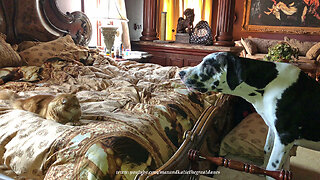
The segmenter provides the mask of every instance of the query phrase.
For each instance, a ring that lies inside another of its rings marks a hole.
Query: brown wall
[[[244,4],[245,0],[234,0],[236,1],[235,5],[236,7],[235,8],[236,20],[233,27],[233,34],[234,40],[238,40],[242,37],[248,37],[248,36],[264,38],[273,39],[280,39],[282,40],[284,36],[286,36],[292,38],[298,39],[302,41],[316,41],[320,42],[320,35],[308,35],[288,34],[282,34],[270,33],[250,32],[246,32],[242,30],[241,29],[243,18]],[[320,34],[320,29],[319,32]]]

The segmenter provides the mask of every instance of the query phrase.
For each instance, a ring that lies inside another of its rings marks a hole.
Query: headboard
[[[1,32],[7,35],[7,42],[12,44],[27,40],[48,41],[55,39],[66,34],[70,34],[75,42],[81,45],[87,45],[90,40],[92,32],[91,24],[87,16],[83,13],[78,11],[70,13],[64,14],[59,10],[56,4],[56,0],[0,0],[0,32]]]

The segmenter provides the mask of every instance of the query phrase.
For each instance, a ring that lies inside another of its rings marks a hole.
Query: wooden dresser
[[[132,43],[132,50],[143,51],[150,53],[152,55],[147,62],[158,64],[165,66],[176,66],[180,67],[189,66],[194,66],[200,63],[205,56],[211,53],[224,51],[231,52],[235,54],[239,54],[243,48],[235,46],[233,47],[211,46],[207,46],[191,44],[171,43],[159,43],[148,41],[137,41]]]

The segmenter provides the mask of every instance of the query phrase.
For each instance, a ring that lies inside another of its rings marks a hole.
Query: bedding
[[[6,42],[6,35],[0,33],[0,55],[1,53],[0,60],[0,68],[10,66],[20,66],[25,64],[25,63],[18,54],[11,46],[11,45]]]
[[[166,162],[174,153],[182,142],[184,132],[191,129],[205,108],[216,103],[221,94],[206,94],[190,93],[180,81],[178,72],[182,69],[174,66],[164,67],[154,64],[144,64],[131,61],[117,61],[101,54],[96,50],[92,50],[76,45],[66,36],[51,42],[29,43],[20,48],[19,54],[29,65],[14,67],[5,67],[0,70],[1,90],[14,90],[21,98],[41,94],[75,93],[81,104],[82,113],[80,126],[63,125],[40,117],[30,112],[11,109],[9,100],[0,100],[0,170],[14,178],[51,179],[133,179],[138,170],[154,170]],[[47,48],[42,48],[67,39],[63,50],[56,48],[51,48],[49,54]],[[35,55],[30,55],[32,51],[38,55],[42,53],[41,60]]]

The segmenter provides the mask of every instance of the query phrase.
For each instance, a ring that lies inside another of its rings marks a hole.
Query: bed
[[[22,98],[38,94],[54,94],[75,92],[81,103],[82,113],[81,121],[84,125],[78,126],[72,126],[64,125],[43,119],[32,113],[19,110],[11,110],[8,102],[4,99],[1,104],[0,128],[1,162],[21,176],[43,179],[68,179],[81,178],[90,179],[87,174],[93,174],[98,180],[108,174],[113,178],[115,171],[126,170],[144,170],[148,168],[154,169],[161,166],[172,156],[183,141],[183,133],[192,128],[204,109],[214,103],[222,95],[214,94],[207,96],[196,94],[189,94],[176,75],[180,68],[174,67],[163,67],[151,64],[144,64],[128,61],[119,62],[92,52],[93,64],[85,66],[73,61],[66,61],[67,58],[52,58],[41,66],[24,66],[9,68],[1,68],[2,71],[23,74],[17,81],[8,81],[2,85],[0,89],[8,89],[16,91]],[[71,37],[67,36],[57,40],[66,39]],[[94,154],[101,151],[101,154]]]
[[[0,71],[0,90],[10,90],[15,92],[21,97],[29,97],[34,95],[43,94],[75,93],[80,102],[82,111],[81,124],[76,126],[60,124],[40,117],[33,113],[25,111],[12,109],[9,100],[0,100],[0,173],[17,179],[133,179],[144,172],[153,172],[157,170],[184,170],[190,168],[186,155],[187,150],[191,148],[199,149],[212,154],[218,153],[218,143],[226,132],[231,129],[232,103],[230,97],[217,93],[206,94],[190,93],[180,81],[178,72],[182,69],[174,66],[166,67],[154,64],[142,63],[131,61],[118,61],[105,56],[98,50],[85,47],[91,36],[90,23],[86,16],[80,12],[76,12],[63,15],[57,8],[55,1],[43,0],[45,1],[28,0],[26,1],[1,1],[1,10],[0,15],[5,21],[5,25],[1,27],[0,44],[1,48]],[[170,177],[173,175],[153,175],[161,179]],[[12,17],[16,21],[9,21]]]

